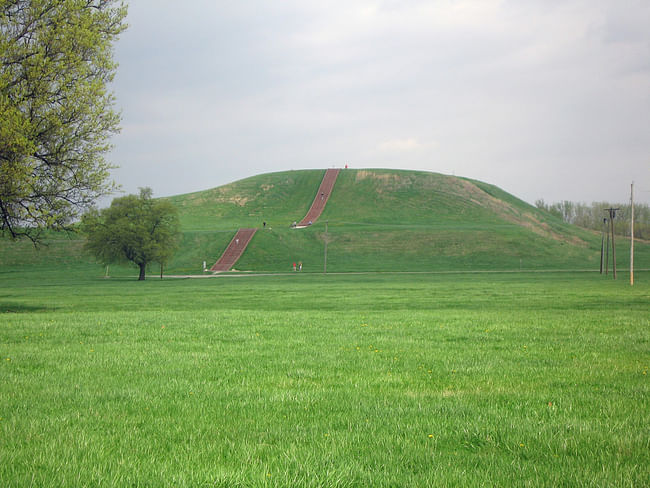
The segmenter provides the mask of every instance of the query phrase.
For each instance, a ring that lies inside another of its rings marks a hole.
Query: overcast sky
[[[159,197],[211,188],[261,173],[348,165],[352,168],[392,168],[425,170],[478,179],[498,186],[527,201],[629,201],[630,183],[635,180],[636,200],[650,202],[650,2],[646,0],[341,0],[327,1],[293,0],[258,1],[240,0],[130,0],[128,28],[116,45],[116,58],[120,65],[113,88],[123,115],[122,132],[109,159],[120,167],[113,176],[128,194],[149,185]]]

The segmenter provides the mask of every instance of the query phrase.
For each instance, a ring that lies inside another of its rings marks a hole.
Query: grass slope
[[[179,209],[183,230],[192,231],[208,231],[223,230],[232,231],[244,227],[261,227],[264,220],[270,226],[286,226],[307,212],[325,172],[323,169],[312,171],[293,171],[273,173],[252,177],[209,190],[169,198]]]

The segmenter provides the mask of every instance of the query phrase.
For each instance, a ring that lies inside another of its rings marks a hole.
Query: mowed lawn
[[[647,486],[650,479],[650,415],[648,370],[650,366],[650,272],[639,273],[633,289],[622,272],[616,282],[596,274],[439,274],[287,275],[176,280],[103,279],[79,275],[0,273],[0,485],[6,487],[45,486],[139,486],[212,487],[287,486]]]

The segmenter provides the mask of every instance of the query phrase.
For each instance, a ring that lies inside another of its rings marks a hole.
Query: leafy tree
[[[112,58],[112,44],[125,28],[126,7],[117,0],[0,0],[0,231],[15,237],[26,236],[37,242],[43,229],[64,229],[99,197],[110,193],[115,187],[108,179],[111,165],[103,158],[110,148],[109,139],[119,128],[119,115],[113,109],[114,97],[106,88],[114,76],[116,65]]]
[[[152,199],[151,189],[140,189],[140,195],[130,195],[114,199],[110,207],[100,210],[93,209],[82,217],[82,230],[86,236],[85,247],[104,263],[131,262],[137,265],[140,271],[139,280],[144,280],[147,265],[156,261],[162,265],[171,258],[178,246],[179,238],[179,223],[177,210],[169,200]]]
[[[609,208],[619,208],[614,223],[615,235],[630,236],[631,205],[628,203],[594,202],[590,204],[566,201],[547,204],[542,198],[535,202],[536,207],[546,211],[568,223],[599,232],[606,230],[608,224],[604,222],[604,218],[609,218],[609,214],[604,211]],[[643,203],[635,203],[634,211],[635,215],[634,232],[636,238],[643,239],[650,237],[650,205]]]

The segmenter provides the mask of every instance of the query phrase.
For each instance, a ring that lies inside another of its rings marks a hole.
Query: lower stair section
[[[228,246],[218,261],[209,269],[214,272],[225,271],[229,271],[241,256],[250,242],[257,230],[254,228],[243,228],[238,230]]]

